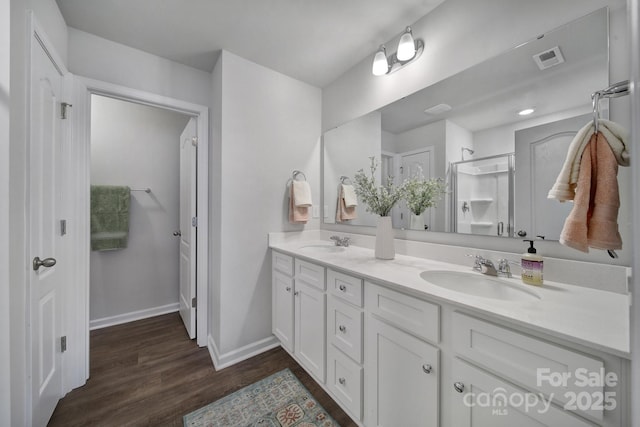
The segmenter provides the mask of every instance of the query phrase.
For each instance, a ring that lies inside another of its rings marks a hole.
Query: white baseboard
[[[125,323],[179,311],[180,307],[180,302],[169,304],[162,306],[126,313],[114,316],[91,320],[90,321],[90,330],[94,330]]]
[[[208,342],[208,349],[216,371],[228,367],[259,354],[280,346],[280,343],[274,335],[221,355],[212,337],[209,335],[207,340]]]

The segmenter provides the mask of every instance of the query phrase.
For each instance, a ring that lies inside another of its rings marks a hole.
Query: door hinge
[[[60,220],[60,235],[63,236],[67,234],[67,222],[65,219],[61,219],[63,220]]]
[[[68,108],[72,107],[72,104],[64,102],[61,102],[61,119],[67,119],[67,112]]]
[[[198,225],[198,218],[196,217],[192,217],[192,225],[193,227],[197,227]]]
[[[191,140],[192,144],[192,146],[197,147],[198,145],[198,138],[197,136],[193,136]]]
[[[67,349],[67,338],[66,336],[62,336],[60,339],[61,348],[61,352],[64,353]]]
[[[197,306],[197,297],[193,297],[192,300],[192,308],[196,308]]]

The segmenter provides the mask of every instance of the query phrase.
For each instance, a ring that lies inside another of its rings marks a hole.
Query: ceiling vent
[[[433,106],[424,110],[424,113],[427,114],[436,115],[441,114],[449,111],[453,108],[450,105],[446,104],[439,104],[434,106]]]
[[[533,56],[534,61],[541,71],[542,70],[547,69],[556,65],[563,63],[565,61],[559,47],[557,46],[553,48],[539,53]]]

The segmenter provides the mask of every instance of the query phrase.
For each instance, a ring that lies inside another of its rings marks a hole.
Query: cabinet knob
[[[346,381],[345,378],[342,377],[338,379],[338,381],[341,385],[345,385]]]
[[[294,296],[298,296],[299,295],[299,291],[294,291]]]
[[[463,393],[465,385],[461,382],[455,382],[453,385],[455,390],[459,393]]]
[[[339,331],[343,333],[347,332],[346,331],[346,326],[342,325],[339,326]]]
[[[346,286],[343,284],[342,283],[339,287],[339,290],[343,292],[346,292]]]
[[[292,291],[291,290],[291,287],[288,286],[284,289],[288,292]]]
[[[432,372],[432,366],[429,364],[424,364],[422,367],[424,373],[429,374]]]

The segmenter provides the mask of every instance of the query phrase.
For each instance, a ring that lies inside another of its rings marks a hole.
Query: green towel
[[[97,251],[119,249],[126,248],[128,243],[130,198],[130,188],[125,186],[115,186],[91,185],[91,250]]]

